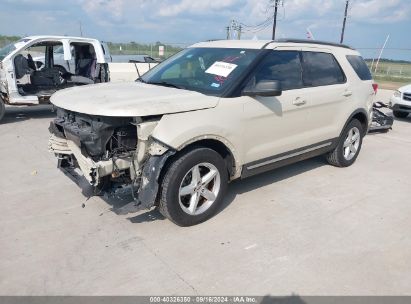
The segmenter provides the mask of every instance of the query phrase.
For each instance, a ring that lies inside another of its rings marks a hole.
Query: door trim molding
[[[277,168],[306,159],[323,154],[332,150],[335,148],[338,142],[338,138],[335,138],[316,143],[312,145],[306,146],[293,150],[255,161],[243,165],[243,168],[241,176],[243,178],[267,171]]]

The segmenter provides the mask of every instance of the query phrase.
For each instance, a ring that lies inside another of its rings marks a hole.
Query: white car
[[[51,123],[49,148],[57,156],[60,169],[73,173],[80,172],[99,193],[130,187],[136,201],[124,207],[127,212],[157,206],[162,214],[178,225],[184,226],[195,225],[213,216],[222,205],[228,182],[240,178],[244,178],[308,158],[324,154],[331,165],[346,167],[354,163],[360,151],[363,137],[369,128],[376,87],[365,63],[358,52],[346,46],[315,41],[288,40],[278,41],[235,41],[228,40],[198,43],[159,64],[135,82],[101,84],[58,91],[50,100],[57,108],[57,118]]]
[[[411,84],[402,87],[395,91],[390,100],[389,105],[390,107],[393,111],[393,115],[398,118],[404,118],[408,116],[411,112]]]

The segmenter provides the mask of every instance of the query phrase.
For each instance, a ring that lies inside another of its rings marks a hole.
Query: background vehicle
[[[393,115],[398,118],[406,118],[411,112],[411,85],[407,85],[400,88],[396,91],[394,93],[390,100],[389,106],[393,111]]]
[[[376,88],[366,65],[358,52],[346,46],[319,42],[295,40],[271,41],[217,41],[195,44],[161,63],[142,76],[138,82],[117,84],[111,83],[61,91],[52,96],[52,102],[58,109],[58,117],[51,124],[50,150],[59,158],[59,167],[72,173],[78,167],[89,183],[102,191],[115,191],[120,188],[130,187],[137,200],[124,208],[126,212],[157,206],[164,215],[178,225],[189,226],[206,220],[216,213],[223,200],[228,181],[247,177],[314,156],[325,154],[329,163],[339,167],[350,166],[356,159],[371,121],[372,106]]]
[[[66,71],[74,73],[76,69],[75,60],[76,52],[74,44],[70,46],[70,50],[72,58],[72,59],[68,61],[64,59],[64,49],[63,45],[60,46],[53,49],[53,57],[54,65],[63,67]],[[109,48],[106,42],[101,42],[101,46],[104,56],[106,62],[108,63],[112,61],[112,57],[111,57]],[[44,65],[45,61],[45,57],[43,53],[41,55],[33,58],[34,62],[40,62]]]
[[[91,38],[58,36],[33,36],[24,38],[17,42],[0,49],[0,121],[5,113],[5,104],[20,106],[25,105],[30,106],[49,103],[50,96],[58,90],[76,86],[112,81],[126,81],[135,80],[157,63],[111,63],[111,56],[107,44]]]

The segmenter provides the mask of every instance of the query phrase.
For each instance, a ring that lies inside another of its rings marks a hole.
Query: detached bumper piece
[[[389,107],[385,104],[381,102],[375,102],[373,106],[373,116],[371,125],[369,129],[369,132],[382,132],[387,131],[392,128],[393,122],[393,117],[387,115],[380,110],[382,108],[387,108]]]

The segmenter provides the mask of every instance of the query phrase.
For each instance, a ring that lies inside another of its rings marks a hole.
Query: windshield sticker
[[[205,72],[206,73],[213,74],[219,76],[226,77],[238,66],[235,64],[218,61],[215,61]]]
[[[218,83],[213,83],[212,82],[211,87],[219,88],[220,86],[220,84]]]

